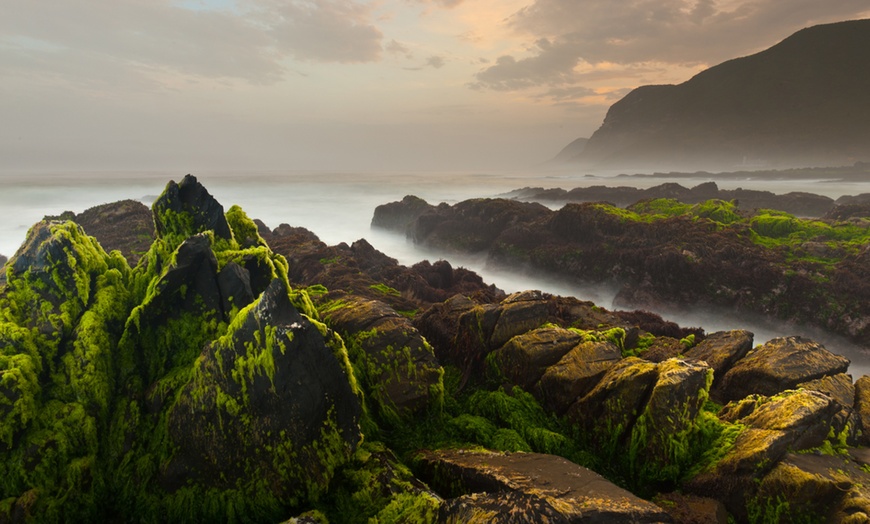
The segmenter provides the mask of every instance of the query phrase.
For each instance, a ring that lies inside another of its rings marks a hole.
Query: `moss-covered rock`
[[[558,414],[562,414],[578,399],[590,392],[604,375],[621,357],[620,349],[611,341],[586,341],[578,344],[563,356],[557,363],[548,367],[532,390],[542,404]]]
[[[439,412],[443,404],[443,370],[435,357],[433,349],[408,320],[383,303],[349,296],[325,304],[322,310],[323,319],[334,329],[343,335],[346,341],[350,357],[366,395],[369,407],[374,409],[379,420],[392,425],[407,423],[416,415],[429,412]]]
[[[529,390],[538,382],[549,367],[554,365],[558,362],[573,348],[581,342],[582,337],[578,332],[554,326],[535,329],[511,338],[507,343],[493,352],[489,358],[491,364],[497,368],[499,374],[510,383]]]
[[[734,330],[711,333],[707,335],[703,341],[685,351],[687,358],[706,362],[714,371],[714,379],[711,394],[716,399],[718,384],[735,363],[744,357],[753,347],[753,333],[745,330]]]
[[[233,240],[233,235],[221,204],[191,175],[186,175],[180,183],[169,182],[163,192],[152,206],[153,216],[157,235],[166,240],[172,248],[190,236],[207,231],[212,231],[217,239],[229,242]]]
[[[751,394],[774,395],[782,391],[796,387],[798,384],[830,375],[845,373],[849,365],[849,360],[841,356],[832,353],[819,343],[800,337],[780,337],[772,340],[754,349],[741,359],[722,377],[718,392],[725,401],[738,400]]]

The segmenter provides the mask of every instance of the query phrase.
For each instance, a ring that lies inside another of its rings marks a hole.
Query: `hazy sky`
[[[0,171],[64,169],[245,170],[468,170],[522,168],[547,160],[574,138],[589,135],[599,126],[609,105],[640,84],[681,82],[708,66],[769,47],[800,28],[820,23],[870,17],[868,0],[104,0],[0,0]]]

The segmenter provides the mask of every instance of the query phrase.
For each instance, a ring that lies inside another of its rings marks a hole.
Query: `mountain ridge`
[[[601,126],[590,138],[582,152],[572,157],[572,161],[591,166],[628,168],[634,166],[713,168],[740,165],[836,165],[853,163],[870,156],[870,52],[870,20],[854,20],[804,28],[764,51],[718,64],[677,85],[648,85],[639,87],[611,106]]]

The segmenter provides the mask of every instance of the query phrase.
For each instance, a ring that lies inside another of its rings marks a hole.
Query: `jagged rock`
[[[240,309],[251,303],[255,298],[251,287],[250,274],[245,268],[234,262],[230,261],[221,269],[217,276],[217,282],[222,302],[222,308],[225,313],[230,313],[234,308]]]
[[[754,334],[745,330],[734,330],[711,333],[707,335],[705,339],[685,352],[687,358],[706,362],[714,371],[714,380],[711,394],[715,399],[718,384],[735,363],[744,357],[753,347]]]
[[[445,522],[474,521],[472,517],[492,522],[625,522],[645,523],[672,522],[669,516],[660,508],[614,485],[596,473],[556,456],[531,453],[504,454],[486,451],[440,450],[419,453],[417,460],[423,478],[437,490],[455,497],[444,504],[439,520]]]
[[[514,337],[491,354],[491,363],[497,367],[500,374],[510,383],[521,387],[526,390],[530,390],[541,378],[548,368],[556,364],[570,351],[582,341],[581,335],[575,331],[557,327],[546,327],[532,330]]]
[[[373,403],[382,420],[395,424],[428,410],[439,410],[443,401],[443,371],[435,356],[431,347],[407,319],[385,304],[348,295],[328,305],[323,311],[323,318],[331,327],[343,335],[347,342],[350,358],[361,377],[367,396]]]
[[[830,352],[819,343],[799,337],[780,337],[772,340],[754,349],[736,363],[723,377],[717,391],[719,397],[727,401],[740,399],[754,393],[765,395],[773,395],[782,391],[796,387],[798,384],[826,376],[846,372],[850,360]]]
[[[866,446],[870,446],[870,376],[864,375],[857,380],[854,385],[855,389],[854,405],[854,409],[859,418],[860,424],[859,428],[861,434],[859,438],[859,443]]]
[[[621,350],[610,341],[587,341],[575,346],[553,365],[548,367],[532,390],[536,397],[544,406],[561,415],[578,399],[589,393],[609,369],[621,359]]]
[[[656,364],[632,357],[620,361],[611,367],[593,390],[575,403],[568,409],[566,416],[576,424],[590,432],[595,440],[602,444],[606,441],[622,442],[625,436],[629,434],[639,413],[643,410],[645,401],[649,398],[649,394],[658,377]]]
[[[687,492],[716,498],[723,501],[730,512],[745,520],[746,510],[758,487],[758,481],[771,471],[790,450],[804,450],[822,445],[828,437],[832,423],[841,407],[828,396],[815,391],[801,390],[784,392],[774,397],[757,397],[753,403],[752,409],[741,408],[742,418],[735,420],[746,426],[737,436],[731,449],[711,470],[700,474],[683,486]]]
[[[832,428],[837,435],[846,430],[849,443],[856,443],[860,426],[859,417],[855,412],[853,408],[856,396],[856,389],[850,375],[843,373],[831,376],[826,376],[822,378],[799,384],[798,388],[822,393],[833,399],[841,409],[833,421]]]
[[[179,184],[170,180],[161,196],[152,204],[155,228],[158,236],[163,237],[174,235],[182,239],[206,231],[213,231],[216,237],[228,240],[233,238],[231,230],[224,213],[223,206],[213,198],[207,190],[191,175],[186,175]]]
[[[361,411],[359,400],[350,384],[349,369],[344,369],[317,327],[299,313],[290,301],[286,286],[276,278],[252,308],[243,311],[226,336],[208,345],[197,360],[192,380],[182,389],[167,414],[168,433],[175,451],[161,470],[159,482],[167,492],[174,492],[192,483],[203,492],[213,489],[239,490],[240,494],[261,497],[268,495],[289,505],[304,503],[325,492],[336,468],[349,459],[361,438],[359,426]]]

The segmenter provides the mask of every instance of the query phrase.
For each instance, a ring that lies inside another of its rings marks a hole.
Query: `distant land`
[[[633,90],[609,109],[602,125],[588,140],[575,141],[552,161],[609,169],[768,169],[790,167],[853,164],[870,158],[870,20],[856,20],[810,27],[797,32],[771,48],[750,56],[730,60],[706,70],[680,85],[646,85]]]

